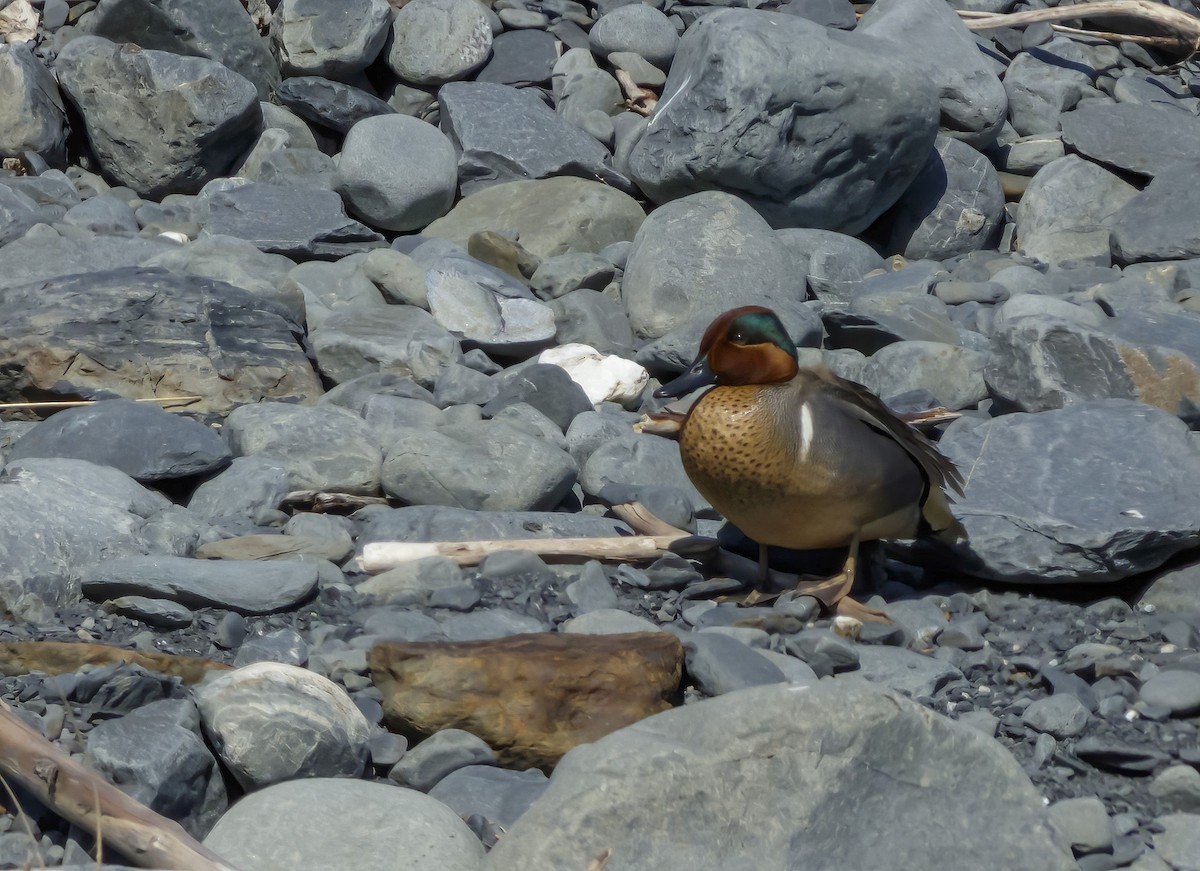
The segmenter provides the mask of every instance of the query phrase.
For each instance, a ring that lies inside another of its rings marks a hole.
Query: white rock
[[[591,402],[597,404],[606,401],[613,401],[624,405],[639,399],[648,381],[647,370],[635,362],[613,355],[604,355],[592,347],[583,344],[571,343],[543,351],[538,358],[539,363],[556,365],[564,369],[574,382],[580,385]]]

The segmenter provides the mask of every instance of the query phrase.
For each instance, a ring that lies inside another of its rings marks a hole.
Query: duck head
[[[798,372],[797,349],[777,315],[770,309],[759,306],[745,306],[725,312],[712,322],[702,337],[698,356],[685,373],[655,391],[654,396],[663,398],[683,396],[705,385],[732,386],[778,383],[790,380]]]

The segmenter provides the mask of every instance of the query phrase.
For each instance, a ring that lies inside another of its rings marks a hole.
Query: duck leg
[[[848,596],[856,577],[860,535],[856,533],[849,544],[847,557],[842,569],[838,574],[823,580],[798,585],[797,592],[815,597],[826,610],[832,611],[841,616],[849,616],[865,622],[891,622],[883,612],[863,605]]]

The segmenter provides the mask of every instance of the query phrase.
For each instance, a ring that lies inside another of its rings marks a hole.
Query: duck
[[[833,577],[800,584],[798,592],[816,597],[827,610],[862,620],[887,622],[886,615],[850,599],[861,543],[882,539],[907,539],[932,535],[950,541],[967,537],[951,510],[949,490],[961,497],[964,484],[960,471],[926,436],[897,415],[864,386],[836,375],[826,367],[800,367],[797,349],[776,312],[754,305],[735,308],[716,317],[703,334],[697,357],[683,374],[654,391],[657,398],[680,398],[707,387],[682,418],[677,435],[683,467],[691,481],[717,512],[759,544],[759,582],[764,586],[769,577],[768,546],[801,550],[847,548],[843,569]]]

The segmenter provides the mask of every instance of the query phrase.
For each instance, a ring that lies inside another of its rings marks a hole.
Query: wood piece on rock
[[[372,680],[382,693],[387,727],[410,736],[424,736],[445,728],[463,728],[488,742],[504,765],[550,768],[575,745],[591,742],[618,729],[671,707],[681,676],[683,652],[680,640],[667,632],[650,632],[594,636],[541,633],[470,642],[382,642],[367,654]]]
[[[212,670],[228,670],[231,666],[198,657],[128,650],[107,645],[78,642],[0,642],[0,675],[21,675],[36,672],[54,675],[78,671],[85,666],[100,666],[118,663],[136,664],[150,671],[179,678],[186,684],[198,683]]]

